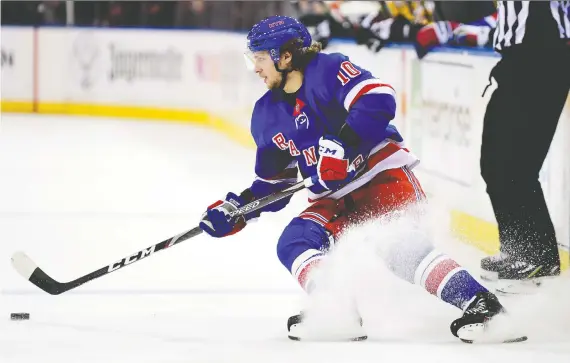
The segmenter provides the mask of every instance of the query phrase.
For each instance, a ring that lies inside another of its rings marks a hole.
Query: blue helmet
[[[303,47],[309,47],[312,42],[311,36],[307,29],[302,23],[295,19],[287,16],[271,16],[261,21],[252,27],[247,36],[247,44],[248,50],[252,52],[263,51],[268,51],[272,60],[278,63],[280,56],[280,48],[289,41],[297,38],[301,40]]]

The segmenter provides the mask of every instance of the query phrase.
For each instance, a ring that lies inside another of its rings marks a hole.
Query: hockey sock
[[[488,290],[480,284],[463,268],[454,260],[448,256],[434,249],[421,261],[416,270],[414,276],[414,283],[424,287],[429,293],[434,295],[442,300],[463,310],[468,302],[479,292],[487,292]]]
[[[308,249],[296,258],[293,263],[291,269],[291,273],[297,280],[303,289],[308,293],[312,291],[314,287],[314,282],[312,279],[312,273],[318,265],[324,256],[323,252],[315,249]]]

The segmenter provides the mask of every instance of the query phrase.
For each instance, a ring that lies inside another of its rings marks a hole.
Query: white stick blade
[[[15,270],[26,279],[30,278],[37,266],[25,253],[21,252],[17,252],[11,257],[12,264]]]

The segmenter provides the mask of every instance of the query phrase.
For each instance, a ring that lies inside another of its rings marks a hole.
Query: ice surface
[[[460,312],[424,292],[393,277],[382,264],[375,250],[392,234],[371,226],[350,233],[328,261],[328,282],[333,285],[330,295],[320,297],[321,301],[309,301],[278,260],[275,253],[276,240],[287,222],[307,205],[303,192],[281,213],[266,215],[237,235],[219,240],[201,235],[60,296],[50,296],[23,279],[9,264],[12,253],[22,250],[55,279],[65,282],[195,226],[205,207],[229,191],[239,192],[251,182],[254,154],[209,130],[190,125],[56,116],[2,115],[0,130],[0,363],[136,362],[414,362],[570,362],[569,279],[560,281],[541,295],[503,299],[521,329],[528,331],[529,341],[521,344],[465,345],[449,334],[449,324]],[[306,306],[315,304],[331,315],[342,313],[347,292],[354,296],[370,337],[367,342],[325,343],[293,342],[286,338],[286,319]],[[474,270],[482,254],[449,238],[445,231],[445,219],[435,212],[432,224],[440,247]],[[9,312],[30,312],[32,320],[15,322],[9,320]]]

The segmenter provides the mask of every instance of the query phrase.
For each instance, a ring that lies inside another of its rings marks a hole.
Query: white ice
[[[504,300],[530,339],[518,344],[464,345],[449,333],[449,324],[460,313],[418,288],[396,279],[356,240],[367,234],[361,230],[343,245],[348,257],[337,254],[337,276],[355,266],[351,290],[356,294],[369,338],[366,342],[293,342],[286,338],[286,320],[305,306],[305,295],[279,262],[275,252],[276,241],[287,222],[306,206],[306,194],[300,193],[282,213],[265,215],[237,235],[220,240],[201,235],[57,297],[48,295],[20,277],[10,266],[10,256],[21,249],[56,280],[68,281],[195,226],[205,207],[229,191],[238,192],[250,184],[255,154],[210,130],[192,125],[76,117],[11,115],[2,114],[0,128],[0,363],[182,362],[426,362],[570,362],[570,316],[568,279],[539,296],[510,298]],[[446,236],[444,219],[435,217],[433,222],[442,239],[436,242],[475,273],[481,253]],[[9,319],[10,312],[30,312],[31,320],[16,322]],[[329,308],[338,302],[331,296]]]

